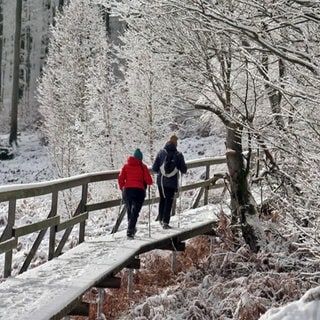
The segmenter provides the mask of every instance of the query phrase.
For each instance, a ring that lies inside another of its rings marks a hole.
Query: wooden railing
[[[12,267],[13,250],[17,248],[18,241],[19,237],[34,233],[39,232],[30,251],[27,255],[19,273],[25,272],[28,268],[47,231],[49,230],[49,246],[48,259],[50,260],[60,255],[75,225],[79,224],[79,234],[78,239],[79,243],[83,242],[85,237],[85,223],[89,216],[89,212],[119,206],[121,203],[121,199],[115,199],[102,202],[88,203],[88,185],[104,181],[110,181],[118,179],[119,170],[111,171],[88,174],[45,182],[31,184],[0,186],[0,203],[4,202],[8,202],[7,222],[0,238],[0,255],[5,253],[4,268],[3,274],[5,278],[11,275]],[[223,173],[211,171],[212,166],[226,163],[225,157],[216,157],[199,160],[187,161],[188,170],[201,167],[205,167],[204,179],[195,183],[180,186],[179,192],[183,192],[189,190],[197,190],[196,196],[190,207],[194,208],[198,206],[202,197],[204,205],[208,203],[208,195],[209,189],[225,187],[225,183],[216,183],[219,179],[224,177]],[[16,226],[16,210],[17,200],[42,196],[44,195],[51,195],[51,208],[45,220],[40,221],[22,226]],[[76,187],[82,190],[78,205],[71,218],[63,221],[60,220],[60,216],[58,212],[58,199],[59,193]],[[146,199],[143,205],[149,205],[160,200],[156,197]],[[124,208],[121,216],[120,214],[112,233],[117,231],[124,213]],[[65,232],[58,243],[57,236],[57,232]]]

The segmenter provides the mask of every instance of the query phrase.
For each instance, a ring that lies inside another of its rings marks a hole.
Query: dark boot
[[[127,233],[127,239],[134,239],[134,237],[135,231],[133,230],[129,230],[128,228]]]

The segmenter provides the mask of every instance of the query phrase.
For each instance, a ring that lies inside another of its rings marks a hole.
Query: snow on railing
[[[0,255],[5,254],[3,277],[11,276],[12,268],[13,250],[17,249],[19,237],[39,232],[33,245],[26,257],[22,267],[19,271],[19,274],[27,270],[47,231],[49,230],[49,248],[48,259],[50,260],[60,255],[75,225],[79,224],[79,228],[78,243],[83,242],[85,237],[85,223],[89,216],[89,212],[109,208],[120,206],[121,199],[115,199],[102,202],[88,203],[88,185],[103,181],[117,181],[119,170],[108,171],[86,174],[44,182],[5,186],[0,186],[0,203],[7,203],[7,216],[4,220],[5,226],[0,238]],[[189,161],[186,162],[188,169],[205,167],[205,171],[201,178],[201,181],[180,186],[178,192],[182,192],[190,190],[197,190],[194,200],[190,207],[195,209],[199,204],[202,197],[203,199],[203,205],[208,204],[208,195],[209,189],[213,189],[225,187],[225,183],[217,183],[221,178],[225,180],[224,174],[211,172],[211,167],[220,164],[226,163],[226,157],[215,157]],[[51,195],[51,207],[46,219],[19,226],[16,225],[17,208],[17,200],[42,196],[44,195]],[[81,187],[81,193],[77,207],[69,219],[61,221],[58,209],[59,192]],[[112,232],[117,232],[125,211],[122,211],[118,218]],[[154,197],[145,200],[144,206],[158,202],[160,198]],[[61,231],[65,232],[59,241],[56,236]],[[173,206],[173,216],[176,205],[175,203]]]

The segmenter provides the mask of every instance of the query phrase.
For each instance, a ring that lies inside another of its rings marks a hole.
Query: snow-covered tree
[[[247,180],[248,170],[242,154],[243,149],[241,141],[242,137],[243,123],[238,121],[237,110],[244,110],[250,115],[254,109],[255,100],[250,101],[246,91],[245,73],[240,72],[244,62],[238,57],[233,57],[233,53],[236,51],[231,39],[221,33],[221,28],[209,28],[199,18],[198,12],[194,13],[192,9],[196,5],[192,1],[186,2],[154,1],[156,2],[139,4],[135,9],[145,18],[145,28],[152,30],[154,36],[149,41],[152,48],[160,56],[164,57],[170,53],[170,59],[167,64],[167,69],[171,71],[173,91],[180,99],[180,104],[184,103],[188,106],[196,104],[206,110],[215,111],[227,129],[227,155],[233,196],[232,203],[234,216],[240,217],[248,242],[255,251],[258,247],[257,241],[260,237],[256,235],[254,229],[249,227],[247,215],[250,215],[251,219],[257,215],[251,197]],[[246,107],[241,106],[245,100]]]
[[[116,55],[122,63],[121,68],[124,77],[117,80],[116,87],[114,94],[114,102],[119,114],[118,123],[121,123],[124,128],[121,138],[124,142],[127,152],[131,153],[136,147],[140,147],[147,156],[148,160],[152,161],[160,145],[173,129],[175,124],[173,93],[171,83],[171,76],[167,66],[167,61],[161,61],[171,59],[170,54],[166,56],[160,55],[149,46],[149,42],[153,35],[146,30],[138,21],[139,17],[137,13],[133,13],[129,18],[135,21],[135,30],[131,30],[130,23],[121,38],[121,44]],[[141,31],[137,32],[136,29],[138,25]],[[141,20],[142,25],[145,22]]]
[[[58,177],[66,177],[78,174],[115,168],[114,158],[117,158],[114,149],[114,140],[111,105],[109,101],[109,72],[108,43],[101,8],[94,1],[86,0],[72,0],[64,9],[62,13],[58,14],[52,32],[47,62],[39,86],[39,96],[40,109],[43,119],[43,131],[48,143],[48,148],[57,172]],[[100,193],[106,194],[106,189],[102,187],[101,190],[89,190],[90,196],[95,196]],[[71,197],[67,202],[71,201]]]
[[[306,150],[305,141],[312,142],[318,129],[314,121],[310,122],[310,110],[316,110],[319,99],[316,93],[319,82],[318,75],[318,32],[313,32],[319,28],[318,16],[319,4],[294,1],[289,3],[277,2],[271,6],[269,1],[259,1],[253,5],[251,1],[238,2],[233,0],[220,2],[215,1],[159,0],[150,2],[141,0],[136,2],[124,1],[128,12],[139,12],[140,19],[145,19],[146,30],[154,35],[149,41],[149,45],[160,54],[166,55],[170,52],[175,62],[172,82],[175,87],[175,91],[181,100],[202,110],[212,112],[224,123],[226,130],[226,146],[231,188],[231,198],[233,217],[241,223],[243,234],[248,244],[255,250],[259,247],[258,241],[261,235],[257,229],[258,225],[256,203],[252,197],[248,180],[250,174],[251,157],[242,155],[244,150],[259,145],[266,154],[265,162],[271,169],[267,175],[276,173],[273,188],[277,185],[281,187],[283,182],[297,191],[296,184],[301,181],[290,168],[275,170],[279,165],[270,151],[271,146],[276,147],[278,151],[293,155],[299,150]],[[309,139],[293,146],[292,139],[297,131],[301,133],[301,129],[308,133]],[[306,164],[306,172],[311,169],[303,157],[298,158]],[[131,21],[134,30],[134,20]],[[305,105],[304,111],[300,106]]]
[[[51,154],[57,169],[58,176],[62,177],[92,171],[93,167],[97,170],[107,167],[107,163],[112,166],[112,160],[107,158],[110,134],[106,119],[110,116],[110,107],[108,103],[108,48],[105,29],[99,8],[93,1],[75,0],[65,7],[62,14],[57,16],[56,23],[52,30],[52,38],[49,47],[49,55],[39,87],[40,110],[44,119],[45,132]]]
[[[21,32],[19,68],[18,107],[17,113],[18,121],[18,130],[28,126],[36,126],[38,118],[38,104],[35,98],[37,79],[40,75],[45,57],[47,53],[47,49],[49,33],[49,26],[52,22],[58,5],[61,1],[55,0],[33,0],[31,1],[22,1],[21,20]],[[1,92],[0,111],[0,126],[3,131],[8,131],[10,126],[11,100],[13,81],[14,37],[16,16],[16,9],[17,1],[1,1],[1,10],[2,16],[1,23],[2,27],[1,30],[1,75],[0,88]]]

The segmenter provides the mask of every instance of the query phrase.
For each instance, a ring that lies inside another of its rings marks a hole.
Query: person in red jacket
[[[146,165],[142,161],[143,155],[139,148],[134,151],[133,157],[132,155],[127,159],[127,163],[121,168],[118,178],[118,184],[120,189],[123,193],[123,199],[126,206],[127,212],[128,224],[127,231],[127,235],[128,239],[133,239],[136,232],[136,225],[146,194],[145,190],[148,185],[152,185],[153,181],[149,171]]]

